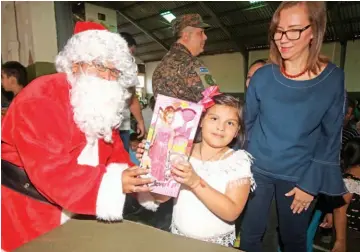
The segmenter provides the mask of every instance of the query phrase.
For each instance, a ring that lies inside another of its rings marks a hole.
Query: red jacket
[[[113,220],[122,219],[122,211],[126,196],[122,193],[122,171],[131,165],[128,153],[124,149],[118,133],[114,131],[112,145],[99,140],[92,155],[91,162],[87,162],[88,154],[78,161],[79,156],[88,145],[85,136],[79,129],[73,119],[73,113],[69,98],[69,85],[64,74],[60,73],[41,77],[32,82],[16,96],[2,122],[2,158],[24,169],[35,186],[48,200],[53,202],[62,207],[56,207],[30,198],[2,186],[1,196],[2,250],[12,250],[60,225],[64,209],[73,213],[95,215],[100,219]],[[99,163],[94,165],[94,155]]]

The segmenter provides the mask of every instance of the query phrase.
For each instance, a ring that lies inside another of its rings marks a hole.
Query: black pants
[[[130,195],[127,195],[124,210],[124,219],[144,224],[166,231],[170,231],[170,227],[172,219],[173,199],[172,199],[160,205],[156,212],[151,211],[146,209],[139,204],[136,199]]]
[[[265,233],[263,237],[262,247],[264,252],[276,252],[278,249],[279,244],[278,227],[278,219],[277,215],[276,202],[274,197],[273,197],[270,208],[270,212],[269,216]]]
[[[262,245],[261,241],[267,225],[271,203],[274,193],[278,212],[279,228],[281,240],[284,246],[282,251],[287,252],[306,252],[306,237],[309,221],[311,217],[311,210],[304,211],[300,214],[293,214],[290,208],[294,197],[286,197],[285,194],[294,188],[295,183],[271,178],[254,172],[254,178],[257,184],[257,187],[254,193],[249,199],[245,210],[240,232],[241,232],[241,236],[240,249],[249,252],[262,252]]]

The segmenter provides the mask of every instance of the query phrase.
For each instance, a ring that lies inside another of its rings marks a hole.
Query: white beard
[[[123,117],[122,113],[125,105],[125,102],[129,95],[129,93],[126,89],[122,87],[120,83],[116,81],[110,81],[100,78],[83,74],[79,77],[69,76],[68,78],[72,87],[70,91],[70,100],[74,113],[74,120],[77,125],[86,136],[88,141],[95,141],[102,138],[106,142],[112,142],[112,133],[113,129],[117,129],[121,124]]]

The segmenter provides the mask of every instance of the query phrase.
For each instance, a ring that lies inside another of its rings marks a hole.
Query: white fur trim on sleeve
[[[251,167],[253,162],[253,157],[249,153],[244,150],[238,150],[232,155],[231,159],[232,158],[229,163],[228,173],[231,174],[231,181],[228,182],[232,181],[239,185],[243,183],[243,184],[250,183],[251,187],[251,191],[255,191],[256,185],[254,178],[253,180],[253,175],[251,171]]]
[[[137,197],[140,205],[141,205],[145,208],[154,212],[156,211],[159,206],[159,204],[155,202],[155,200],[153,196],[150,193],[146,192],[140,192],[142,193],[138,193]]]
[[[102,179],[97,197],[96,206],[96,215],[98,219],[109,221],[119,220],[123,219],[123,210],[125,202],[126,195],[122,192],[122,172],[128,168],[127,164],[112,163],[106,167],[106,171]]]

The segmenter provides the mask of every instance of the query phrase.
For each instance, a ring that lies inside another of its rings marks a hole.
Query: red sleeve
[[[16,124],[16,130],[13,130],[12,137],[23,164],[23,166],[32,182],[41,193],[50,200],[67,210],[75,213],[96,215],[100,218],[111,219],[122,219],[122,214],[123,200],[121,175],[124,167],[112,167],[110,173],[108,166],[100,165],[97,167],[77,164],[77,158],[82,150],[79,146],[72,146],[71,141],[73,126],[72,118],[69,120],[69,114],[64,107],[57,103],[45,98],[38,98],[19,103],[15,107],[11,118]],[[110,195],[106,192],[110,187],[114,190]],[[110,207],[114,207],[117,212],[113,217],[114,210]],[[118,160],[124,160],[123,154]],[[100,198],[100,194],[107,197]],[[108,182],[103,186],[105,180]],[[116,156],[116,150],[113,155]],[[99,217],[99,210],[101,213]]]
[[[112,138],[114,142],[113,144],[114,148],[111,156],[108,161],[108,164],[113,163],[126,163],[131,167],[135,165],[131,162],[129,153],[126,151],[123,145],[122,141],[120,137],[119,130],[114,130],[113,133]]]

